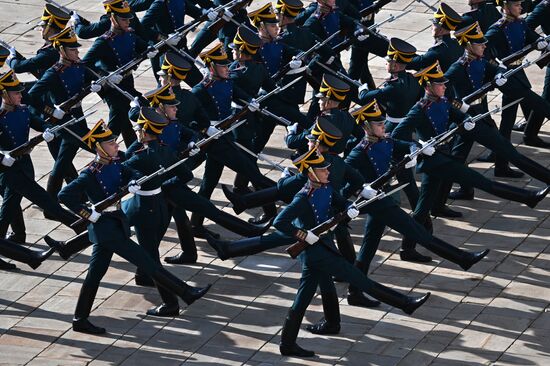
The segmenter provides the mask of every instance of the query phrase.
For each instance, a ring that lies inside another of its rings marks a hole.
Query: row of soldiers
[[[407,296],[369,279],[367,275],[386,225],[404,235],[399,258],[405,261],[430,262],[432,258],[416,250],[416,244],[466,270],[485,257],[489,251],[464,252],[434,235],[431,216],[457,217],[462,215],[446,206],[447,198],[474,199],[474,187],[533,208],[550,192],[550,170],[519,152],[509,141],[519,103],[526,118],[524,144],[549,148],[538,135],[544,119],[550,116],[550,75],[547,70],[543,97],[534,92],[524,71],[532,63],[521,61],[529,51],[540,51],[539,64],[547,69],[548,40],[534,31],[540,24],[547,32],[550,8],[548,0],[528,5],[533,11],[523,20],[521,1],[498,1],[502,15],[493,3],[471,1],[472,11],[461,16],[443,2],[435,10],[431,28],[435,44],[421,56],[408,41],[379,34],[374,16],[387,0],[320,0],[305,7],[301,0],[279,0],[248,11],[249,1],[104,0],[105,14],[95,24],[51,1],[45,5],[41,26],[45,43],[33,58],[25,58],[13,47],[0,48],[0,60],[11,69],[1,74],[0,145],[2,149],[0,231],[0,254],[36,268],[56,250],[64,260],[92,245],[89,269],[78,299],[72,328],[76,331],[102,335],[106,330],[91,323],[89,317],[98,288],[114,253],[136,265],[136,285],[157,287],[163,303],[146,311],[152,316],[176,316],[180,313],[179,297],[189,305],[204,295],[211,286],[191,287],[162,267],[158,249],[173,217],[182,251],[164,261],[173,264],[191,264],[197,261],[195,238],[205,238],[223,260],[290,245],[289,253],[300,256],[303,271],[297,296],[283,324],[280,353],[308,358],[314,353],[299,346],[296,340],[305,311],[319,286],[323,302],[324,318],[307,329],[316,334],[340,333],[339,301],[333,280],[349,282],[347,301],[353,306],[376,307],[383,301],[411,315],[430,295]],[[77,234],[66,242],[44,237],[51,249],[36,252],[25,247],[25,225],[20,204],[23,196],[42,208],[45,216],[71,227]],[[515,178],[527,174],[545,184],[537,191],[493,181],[467,167],[467,158],[475,141],[494,152],[495,176]],[[296,170],[271,162],[283,171],[277,182],[265,177],[258,168],[257,159],[267,160],[262,152],[278,124],[287,127],[285,142]],[[262,206],[264,214],[247,222],[220,210],[209,200],[226,166],[237,173],[233,188],[222,187],[236,214]],[[44,140],[55,161],[45,190],[35,182],[30,150]],[[90,93],[97,93],[109,108],[108,122],[99,121],[90,128],[80,101]],[[149,58],[158,85],[148,91],[136,91],[133,74],[137,65]],[[389,78],[377,88],[367,65],[370,53],[386,58]],[[499,127],[490,116],[486,93],[496,88],[502,92],[502,119]],[[365,230],[360,251],[356,253],[347,222],[366,214]],[[246,239],[228,242],[202,224],[205,217]],[[94,159],[80,174],[72,164],[79,148],[96,154]],[[197,194],[188,187],[195,169],[204,163],[204,171]],[[81,59],[78,38],[97,38]],[[399,191],[403,190],[413,210],[412,217],[400,207]],[[16,73],[31,72],[37,81],[20,83]],[[345,68],[340,51],[351,47],[349,69]],[[0,269],[15,269],[15,264],[0,260]],[[187,33],[201,27],[188,47]],[[121,135],[127,151],[120,151],[117,136]],[[280,200],[288,205],[278,214],[276,204]],[[29,140],[30,127],[42,133]],[[451,192],[453,183],[460,183],[460,190]],[[422,176],[418,188],[414,170]],[[184,24],[185,14],[195,19]],[[137,243],[130,239],[133,226]],[[523,172],[510,169],[510,162]],[[314,91],[306,101],[308,88]],[[394,176],[400,185],[391,185]]]

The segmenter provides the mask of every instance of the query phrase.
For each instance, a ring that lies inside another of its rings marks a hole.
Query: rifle
[[[0,40],[0,46],[4,47],[5,49],[10,50],[11,46],[6,42],[2,40]],[[20,53],[16,50],[16,57],[19,59],[25,60],[27,58]],[[40,79],[40,75],[35,71],[30,71],[30,72],[35,78]]]
[[[244,108],[235,114],[224,119],[216,124],[214,127],[218,129],[225,129],[236,121],[241,119],[250,111],[248,108]],[[256,102],[260,103],[273,95],[277,94],[291,86],[303,78],[300,76],[284,86],[280,86],[274,89],[270,92],[257,98]]]
[[[53,0],[45,0],[45,2],[55,6],[64,11],[72,15],[76,13],[75,11],[71,10],[64,6],[60,4]],[[79,15],[80,19],[82,24],[87,26],[91,24],[91,22],[83,17]]]
[[[535,41],[530,44],[525,46],[521,49],[507,56],[500,61],[506,66],[507,66],[516,61],[522,58],[526,55],[532,51],[537,49],[538,42],[543,41],[550,42],[550,35],[547,36]],[[543,68],[545,64],[542,59],[539,58],[538,65],[541,68]]]
[[[228,7],[226,6],[231,5],[228,9],[232,14],[236,15],[238,11],[247,6],[250,0],[234,0],[229,3],[224,5],[223,8]],[[225,25],[228,21],[222,18],[218,19],[208,27],[208,31],[212,33],[217,34]]]
[[[241,144],[235,141],[233,143],[242,150],[251,156],[258,160],[263,161],[267,163],[273,167],[283,172],[285,171],[285,168],[278,163],[275,162],[270,159],[266,156],[264,154],[260,153],[257,154],[247,148]]]
[[[340,71],[336,71],[332,69],[324,64],[318,61],[315,61],[317,64],[327,71],[331,73],[339,78],[344,81],[359,88],[362,84],[358,81],[351,78]]]
[[[495,88],[496,84],[495,80],[491,80],[491,81],[484,84],[477,90],[466,96],[462,98],[462,101],[468,104],[482,97],[487,93]],[[503,73],[501,77],[507,78],[524,69],[530,66],[548,55],[545,53],[534,61],[527,60],[520,65]]]
[[[167,168],[161,167],[156,171],[146,176],[144,176],[136,180],[136,184],[141,185],[153,178],[164,174],[176,168],[180,165],[184,163],[189,155],[191,149],[189,147],[180,153],[180,160],[179,160]],[[116,192],[94,205],[96,211],[100,213],[104,210],[122,199],[128,192],[128,185],[126,185]],[[213,139],[215,139],[231,131],[245,121],[242,121],[234,125],[227,129],[228,130],[221,131],[207,138],[205,138],[196,143],[195,146],[201,148]],[[84,218],[80,218],[69,226],[76,231],[82,231],[86,228],[88,220]]]
[[[354,23],[364,30],[366,32],[371,34],[371,35],[383,37],[376,30],[381,26],[386,23],[390,23],[409,13],[411,10],[402,13],[397,16],[391,15],[387,18],[381,22],[375,23],[367,27],[363,25],[363,24],[356,20]],[[355,37],[348,37],[343,41],[332,48],[332,49],[335,54],[339,54],[342,51],[349,48],[355,41]]]
[[[9,151],[7,154],[14,158],[19,157],[30,152],[30,151],[41,142],[44,141],[43,134],[38,134],[23,144]],[[80,121],[95,113],[95,110],[85,114],[81,117],[77,118],[73,118],[61,125],[54,126],[48,130],[55,135],[59,130],[67,128],[67,127]]]
[[[289,126],[293,124],[292,122],[285,118],[280,116],[276,115],[265,108],[262,108],[257,111],[264,115],[264,116],[272,118],[284,126]],[[240,99],[240,101],[246,105],[250,104],[244,100]],[[235,107],[244,108],[238,104],[235,103]]]
[[[332,218],[331,218],[316,226],[311,231],[318,237],[324,233],[332,229],[341,222],[350,218],[347,214],[347,210],[335,214]],[[402,189],[408,185],[408,182],[388,192],[381,192],[371,199],[367,200],[360,198],[354,202],[354,204],[358,210],[376,201],[384,198]],[[311,244],[304,241],[299,241],[286,248],[286,252],[294,259]]]
[[[427,7],[431,10],[435,12],[437,12],[438,9],[431,5],[426,2],[427,1],[421,0],[414,0],[416,1],[420,3],[421,3]]]
[[[305,51],[300,52],[294,58],[295,60],[299,60],[301,61],[306,59],[312,53],[317,51],[330,42],[334,38],[344,31],[340,30],[331,35],[321,42],[316,42],[312,47]],[[289,72],[291,71],[290,62],[285,65],[272,76],[272,78],[275,82],[279,80]]]
[[[394,0],[379,0],[374,3],[359,11],[362,18],[364,18],[369,16],[377,12],[384,6],[390,3],[390,2],[394,2]]]

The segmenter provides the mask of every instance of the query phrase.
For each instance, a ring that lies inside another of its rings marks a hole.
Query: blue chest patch
[[[394,144],[392,139],[384,139],[374,143],[367,145],[366,153],[376,172],[377,176],[380,176],[389,170],[393,152]]]
[[[338,13],[333,11],[325,16],[320,18],[321,24],[327,35],[328,36],[332,35],[340,30],[340,18]],[[328,44],[333,47],[340,43],[343,39],[339,36],[335,36]]]
[[[29,109],[25,107],[26,108],[18,108],[0,117],[0,128],[2,133],[0,136],[1,145],[3,150],[10,150],[19,146],[28,141],[30,126],[30,114]]]
[[[308,196],[308,201],[313,211],[315,217],[315,221],[316,225],[317,225],[327,220],[331,217],[332,188],[330,184],[324,186],[313,190]]]
[[[273,42],[266,43],[261,47],[260,52],[261,56],[271,77],[282,67],[283,49],[283,45],[275,41]]]
[[[434,130],[436,135],[440,134],[447,131],[449,119],[449,115],[450,105],[445,98],[441,98],[439,101],[431,103],[425,110],[428,118]]]
[[[116,35],[108,40],[108,43],[112,50],[117,60],[118,66],[122,66],[132,60],[135,56],[136,37],[133,32],[124,32],[124,33]]]
[[[114,162],[107,165],[103,165],[100,169],[95,171],[94,174],[98,182],[106,196],[109,196],[117,192],[122,185],[122,165],[118,162]]]
[[[516,52],[525,46],[526,28],[526,24],[522,21],[515,21],[506,24],[503,28],[504,34],[506,38],[509,48],[510,53]]]
[[[218,113],[218,119],[221,120],[231,115],[231,105],[233,90],[233,80],[215,80],[208,86],[207,91],[211,97],[214,103],[214,107],[215,107]]]
[[[85,76],[85,68],[80,65],[74,65],[67,68],[57,71],[62,84],[68,96],[71,97],[76,94],[83,90],[84,86]]]
[[[184,24],[185,10],[185,0],[168,0],[166,1],[169,14],[175,29],[179,28]]]
[[[171,122],[164,128],[160,136],[160,140],[161,140],[163,144],[167,145],[174,150],[177,151],[179,150],[181,139],[181,135],[182,127],[179,123],[175,122]]]
[[[487,61],[484,59],[475,59],[470,62],[467,66],[467,71],[473,90],[479,89],[483,84],[484,79],[485,75],[486,63]]]

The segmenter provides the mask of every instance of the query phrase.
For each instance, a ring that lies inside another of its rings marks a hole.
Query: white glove
[[[74,23],[76,24],[81,23],[81,19],[80,15],[76,12],[72,12],[71,18],[70,18],[73,22]]]
[[[291,125],[286,127],[288,134],[296,134],[297,132],[298,127],[298,123],[295,123]]]
[[[234,14],[228,9],[224,9],[223,12],[222,19],[226,20],[224,21],[230,21],[232,17],[233,19]]]
[[[55,137],[54,133],[51,132],[49,128],[42,133],[42,135],[43,139],[47,142],[51,142]]]
[[[369,88],[367,83],[365,83],[361,85],[358,89],[358,94],[360,94],[363,90],[368,91],[369,89]]]
[[[15,57],[16,57],[17,52],[15,46],[14,48],[13,46],[9,48],[9,54],[8,58],[11,59]]]
[[[58,120],[62,119],[65,115],[65,112],[57,106],[55,106],[55,107],[52,114],[53,117]]]
[[[373,189],[369,184],[365,184],[364,183],[363,188],[360,193],[360,196],[368,200],[374,197],[378,194],[377,190]]]
[[[140,190],[141,190],[141,186],[134,180],[131,180],[128,184],[128,192],[134,194]]]
[[[470,131],[474,129],[476,125],[475,122],[471,121],[471,119],[466,119],[463,124],[463,126],[466,131]]]
[[[255,112],[259,110],[260,108],[260,104],[253,98],[249,103],[247,107],[251,112]]]
[[[463,113],[465,113],[469,110],[470,106],[470,105],[463,101],[462,100],[462,104],[459,110]]]
[[[171,46],[175,46],[180,42],[182,37],[178,34],[176,33],[173,33],[169,34],[167,39],[166,40],[166,44],[167,44]],[[151,57],[149,57],[149,53],[147,54],[148,58],[152,58],[156,56],[156,54]]]
[[[356,206],[352,204],[352,205],[348,207],[347,212],[346,212],[348,217],[351,219],[353,219],[359,216],[359,211]]]
[[[211,9],[203,10],[203,15],[206,14],[208,19],[208,20],[212,22],[216,20],[218,16],[217,12],[213,11],[213,9],[209,8]]]
[[[120,83],[123,79],[124,78],[120,75],[118,74],[114,74],[110,76],[109,75],[108,80],[109,82],[114,84],[116,85]]]
[[[324,63],[327,65],[330,65],[335,61],[335,57],[334,56],[330,56],[328,60]]]
[[[11,167],[15,161],[15,159],[9,155],[7,154],[3,156],[1,163],[2,165],[7,167]]]
[[[362,28],[359,28],[355,30],[354,35],[357,39],[358,41],[362,41],[366,40],[369,36],[369,34],[365,32]]]
[[[431,156],[435,153],[435,149],[433,146],[429,146],[431,147],[428,147],[423,150],[422,149],[422,154],[426,155],[427,156]],[[423,140],[419,140],[420,143],[423,148],[427,143],[422,141]]]
[[[199,147],[196,146],[195,142],[190,141],[187,147],[190,149],[189,153],[189,157],[193,156],[197,154],[201,151]]]
[[[311,245],[315,244],[319,239],[319,237],[312,232],[311,231],[307,231],[307,236],[306,234],[305,242],[306,242]]]
[[[289,65],[291,69],[297,69],[302,65],[302,61],[300,60],[295,59],[295,57],[292,57],[294,58],[290,61]]]
[[[537,50],[543,50],[547,48],[549,43],[544,40],[539,40],[537,43]]]
[[[90,88],[91,92],[96,93],[98,93],[102,89],[101,85],[96,83],[92,83],[90,86]]]
[[[92,210],[90,215],[88,219],[90,221],[93,223],[95,223],[98,221],[102,214],[96,211],[94,205],[93,204],[91,210]]]
[[[133,97],[135,98],[131,101],[130,102],[130,107],[133,108],[139,108],[140,106],[139,97]]]
[[[221,130],[213,126],[210,126],[206,131],[206,135],[210,137],[220,132],[221,132]],[[215,139],[219,138],[219,136],[215,138]]]
[[[405,169],[409,169],[415,167],[417,163],[417,159],[416,157],[414,158],[405,164]]]
[[[500,73],[495,76],[495,82],[498,87],[500,87],[507,83],[507,78],[506,78]]]
[[[289,167],[285,167],[285,168],[281,174],[280,179],[285,179],[291,176],[292,176],[292,175],[289,169],[287,168]]]
[[[157,56],[159,52],[158,50],[154,49],[150,49],[147,53],[147,58],[151,59]]]

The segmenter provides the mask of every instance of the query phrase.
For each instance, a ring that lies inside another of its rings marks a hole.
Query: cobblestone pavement
[[[456,245],[471,250],[491,248],[489,256],[469,272],[463,272],[454,265],[438,259],[426,265],[401,262],[398,257],[400,237],[393,232],[386,233],[376,257],[371,278],[402,291],[412,289],[413,294],[432,292],[430,300],[411,317],[385,305],[373,310],[348,306],[345,297],[345,284],[338,284],[343,320],[341,334],[330,337],[314,336],[304,331],[305,325],[316,321],[323,315],[319,297],[315,298],[307,313],[299,336],[301,345],[316,352],[317,356],[309,361],[279,356],[278,345],[283,319],[297,289],[300,267],[280,248],[251,257],[221,261],[204,241],[198,239],[199,259],[195,266],[168,266],[179,277],[193,284],[214,283],[210,292],[175,318],[164,319],[144,316],[147,307],[160,302],[156,290],[134,286],[134,266],[115,256],[96,299],[92,316],[95,323],[108,329],[108,335],[97,337],[71,331],[71,320],[79,289],[86,273],[90,249],[67,262],[55,255],[34,272],[22,264],[19,272],[0,272],[0,363],[41,365],[120,364],[167,365],[183,363],[269,365],[273,364],[442,365],[548,365],[550,357],[549,269],[550,265],[550,199],[545,199],[535,211],[519,204],[501,200],[478,191],[475,201],[453,202],[452,206],[465,214],[460,220],[435,219],[435,233]],[[3,40],[14,44],[21,53],[29,57],[41,44],[38,32],[33,30],[43,10],[40,0],[0,1],[0,35]],[[404,9],[413,10],[408,15],[382,28],[385,35],[406,38],[424,52],[430,45],[430,11],[423,5],[405,0],[388,4],[376,17],[381,20],[391,13],[397,14]],[[42,213],[24,200],[28,240],[36,248],[46,248],[42,237],[47,234],[59,239],[69,238],[72,232],[56,223],[44,219]],[[37,181],[44,186],[53,161],[42,144],[32,152]],[[97,19],[103,11],[99,1],[77,0],[65,4],[89,19]],[[268,156],[285,164],[290,164],[282,142],[284,130],[277,128],[267,149]],[[137,89],[145,92],[155,85],[146,61],[137,72]],[[161,256],[177,254],[179,247],[173,224],[160,248]],[[520,151],[548,166],[550,161],[549,151],[521,146]],[[107,115],[106,108],[95,95],[84,100],[84,108],[97,108],[101,118]],[[535,90],[542,90],[543,72],[534,65],[528,71]],[[370,63],[378,82],[384,77],[384,60],[374,58]],[[219,207],[232,212],[220,189],[216,190],[211,200]],[[493,179],[491,164],[474,161],[470,166]],[[352,222],[354,240],[358,250],[364,219]],[[542,187],[542,183],[523,177],[512,182],[519,186]],[[74,164],[82,168],[92,156],[81,151]],[[459,13],[467,10],[466,2],[448,1]],[[210,222],[209,227],[231,239],[234,235]],[[221,182],[232,184],[234,174],[226,169]],[[273,179],[280,174],[261,163],[262,170]],[[546,122],[541,136],[550,139],[550,124]],[[472,160],[485,151],[477,145],[472,152]],[[497,94],[492,92],[490,106],[500,103]],[[245,219],[258,211],[250,211],[240,216]],[[513,141],[519,143],[521,136],[514,132]],[[196,178],[202,176],[202,167],[195,171]],[[83,40],[85,50],[91,43]]]

